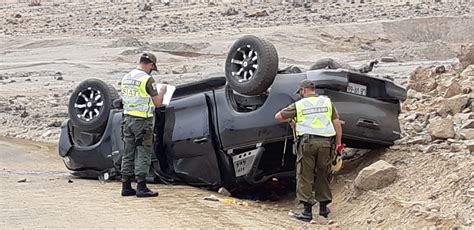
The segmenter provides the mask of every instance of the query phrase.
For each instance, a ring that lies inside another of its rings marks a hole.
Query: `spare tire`
[[[274,46],[269,42],[254,36],[248,35],[239,39],[234,43],[229,52],[226,60],[225,69],[225,73],[228,83],[231,88],[239,93],[247,95],[258,95],[266,91],[273,82],[278,70],[278,55]]]
[[[68,112],[70,120],[73,126],[81,131],[92,132],[101,132],[107,123],[110,110],[111,110],[113,101],[120,97],[116,89],[109,84],[97,79],[89,79],[80,83],[78,87],[75,89],[70,97],[68,108]]]

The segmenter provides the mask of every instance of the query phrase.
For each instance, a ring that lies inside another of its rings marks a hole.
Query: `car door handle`
[[[193,143],[198,144],[203,143],[208,141],[208,138],[204,137],[204,138],[195,139],[194,138]]]
[[[364,127],[372,129],[380,129],[379,124],[376,122],[372,120],[366,119],[359,119],[356,124],[357,126]]]

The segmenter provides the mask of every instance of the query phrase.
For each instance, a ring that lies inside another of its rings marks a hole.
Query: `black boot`
[[[327,206],[331,201],[322,201],[324,202],[320,202],[320,206],[319,215],[324,217],[327,218],[331,211],[330,210]]]
[[[159,195],[158,192],[154,192],[147,188],[145,179],[144,181],[137,182],[137,189],[136,196],[139,197],[155,197]]]
[[[131,187],[131,181],[130,179],[126,179],[122,181],[122,188],[121,195],[124,196],[132,196],[136,195],[136,190]]]
[[[310,222],[312,219],[312,205],[308,203],[304,202],[303,201],[304,207],[304,211],[301,213],[295,213],[294,212],[293,217],[299,220],[306,221],[306,222]]]

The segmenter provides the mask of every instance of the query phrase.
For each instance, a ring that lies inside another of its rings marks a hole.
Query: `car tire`
[[[80,83],[73,92],[70,98],[68,108],[68,112],[70,120],[74,128],[87,132],[101,132],[104,128],[108,121],[109,113],[112,108],[112,102],[120,97],[116,89],[111,85],[97,79],[89,79]]]
[[[273,82],[278,70],[278,55],[274,46],[269,42],[255,36],[247,35],[237,40],[231,48],[227,56],[225,67],[225,73],[228,83],[231,88],[239,93],[252,96],[261,94],[265,92]]]

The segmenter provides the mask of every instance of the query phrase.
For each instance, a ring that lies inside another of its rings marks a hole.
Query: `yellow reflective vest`
[[[124,114],[130,115],[136,117],[146,118],[153,117],[153,113],[155,107],[150,96],[147,92],[146,87],[147,82],[151,76],[145,72],[138,69],[134,69],[129,73],[122,78],[121,85],[121,89],[122,97],[124,108]]]
[[[296,131],[298,136],[306,134],[316,135],[326,137],[331,137],[336,135],[335,129],[332,123],[332,112],[333,110],[331,101],[328,97],[324,96],[314,96],[310,97],[304,98],[296,102]]]

